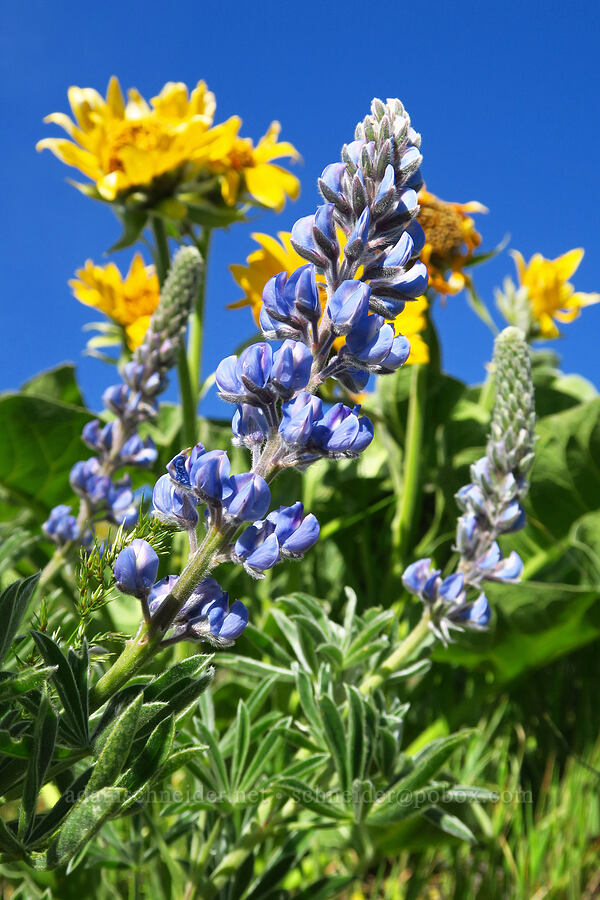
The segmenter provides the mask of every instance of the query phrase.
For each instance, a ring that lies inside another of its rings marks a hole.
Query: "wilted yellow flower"
[[[474,200],[464,204],[443,201],[424,188],[419,193],[420,210],[417,218],[425,233],[425,244],[421,253],[421,259],[426,264],[429,275],[429,286],[441,294],[457,294],[467,285],[468,277],[464,272],[464,268],[470,261],[476,248],[481,244],[481,238],[469,213],[487,213],[486,207]]]
[[[563,323],[569,323],[578,317],[582,308],[600,302],[600,294],[576,292],[569,280],[579,266],[584,255],[584,250],[578,247],[553,260],[544,258],[540,253],[534,254],[527,265],[520,251],[512,251],[521,287],[526,289],[532,315],[539,327],[539,337],[554,338],[560,335],[554,320]]]
[[[266,234],[256,233],[250,235],[260,246],[247,257],[247,265],[230,265],[230,270],[236,282],[244,292],[244,297],[228,307],[234,309],[250,306],[256,324],[258,325],[262,301],[262,292],[265,284],[272,277],[283,271],[289,275],[306,262],[292,247],[289,232],[278,232],[278,240]],[[414,301],[407,302],[404,310],[395,321],[395,333],[405,335],[411,342],[411,352],[407,363],[427,362],[429,358],[429,350],[420,333],[427,327],[425,313],[428,307],[428,301],[424,296]],[[317,283],[322,286],[321,298],[323,306],[325,302],[324,278],[317,274]],[[338,236],[343,247],[345,241],[344,236],[340,232]],[[339,339],[338,343],[343,345],[343,339]]]
[[[100,196],[107,201],[113,201],[136,189],[146,188],[158,179],[157,196],[166,199],[182,181],[192,181],[199,176],[208,177],[221,176],[222,197],[229,203],[235,203],[244,190],[259,203],[277,210],[282,208],[287,196],[295,198],[299,191],[299,180],[279,166],[271,164],[271,160],[283,156],[298,157],[295,148],[289,143],[277,143],[279,124],[274,122],[255,148],[250,140],[239,137],[241,119],[235,116],[216,126],[212,126],[216,105],[214,96],[200,80],[190,95],[185,84],[170,82],[148,104],[136,89],[130,89],[125,102],[118,79],[114,76],[110,79],[105,100],[95,89],[70,87],[68,95],[75,122],[63,113],[51,114],[43,121],[61,126],[71,138],[47,138],[37,144],[37,150],[48,148],[63,162],[78,169],[93,181]]]
[[[84,268],[77,270],[75,279],[70,280],[69,284],[75,297],[81,302],[97,309],[125,328],[129,347],[133,350],[142,343],[152,315],[159,302],[159,283],[153,266],[146,266],[140,254],[135,254],[127,275],[124,279],[115,263],[110,263],[104,267],[95,265],[91,260],[86,261]]]

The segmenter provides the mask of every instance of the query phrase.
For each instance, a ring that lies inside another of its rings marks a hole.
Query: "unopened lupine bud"
[[[329,455],[357,456],[370,444],[373,438],[373,425],[367,417],[358,415],[359,406],[353,410],[341,403],[337,403],[328,410],[316,424],[311,435],[311,441],[323,451]]]
[[[232,443],[237,446],[246,446],[251,449],[262,444],[269,433],[269,427],[263,411],[258,407],[243,403],[238,405],[232,420]]]
[[[293,394],[307,386],[310,378],[313,357],[309,348],[303,343],[299,341],[285,340],[282,345],[273,355],[271,378],[274,386],[280,395],[285,398],[290,398]]]
[[[118,589],[124,593],[133,595],[139,598],[147,597],[156,579],[159,563],[158,556],[149,543],[141,539],[134,539],[129,545],[122,550],[117,557],[114,568],[115,581]]]
[[[340,335],[347,334],[362,318],[366,317],[369,306],[370,287],[362,282],[350,279],[342,282],[326,305],[326,311],[331,321],[334,333]]]

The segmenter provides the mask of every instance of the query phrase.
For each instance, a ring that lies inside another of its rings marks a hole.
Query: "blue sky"
[[[63,360],[75,360],[88,402],[97,407],[102,390],[114,377],[101,362],[80,356],[86,339],[80,328],[95,315],[72,298],[66,282],[87,257],[102,263],[105,250],[118,238],[119,227],[109,208],[86,199],[64,182],[74,174],[48,153],[35,154],[35,141],[59,131],[41,122],[47,112],[68,111],[66,92],[71,83],[104,91],[110,75],[152,97],[168,79],[194,84],[203,77],[217,96],[217,121],[238,113],[244,120],[243,133],[258,140],[273,118],[282,121],[282,137],[292,141],[302,153],[302,196],[278,216],[271,214],[216,236],[209,275],[206,372],[253,330],[248,312],[224,310],[239,294],[226,266],[243,261],[254,245],[249,232],[289,230],[295,219],[312,211],[317,201],[316,178],[327,163],[332,162],[375,96],[400,96],[423,138],[424,173],[429,189],[448,200],[481,200],[491,211],[478,222],[488,249],[510,233],[510,247],[551,257],[581,245],[587,254],[574,280],[577,290],[600,291],[599,161],[597,4],[505,0],[502,4],[462,2],[406,2],[282,3],[156,2],[51,3],[32,0],[25,4],[6,4],[0,48],[2,76],[4,237],[0,389],[14,389],[28,377]],[[437,311],[446,370],[467,380],[481,381],[492,344],[491,334],[474,318],[461,294]],[[586,311],[553,346],[562,354],[564,370],[579,372],[599,384],[600,305]],[[506,252],[475,273],[479,293],[491,304],[493,287],[514,270]],[[130,253],[126,251],[112,257],[125,270]],[[226,410],[214,401],[207,411]]]

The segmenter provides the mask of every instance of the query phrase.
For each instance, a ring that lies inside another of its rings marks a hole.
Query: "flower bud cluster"
[[[195,298],[203,264],[198,249],[187,246],[178,250],[162,291],[159,305],[151,319],[145,338],[132,359],[123,368],[123,383],[108,387],[103,395],[103,403],[116,418],[104,425],[97,419],[85,424],[82,434],[83,441],[98,454],[87,460],[76,463],[70,473],[71,486],[81,499],[80,513],[74,524],[62,513],[58,519],[55,508],[44,526],[44,531],[59,545],[80,539],[93,519],[103,518],[118,525],[129,527],[135,523],[137,516],[129,475],[114,481],[113,475],[124,466],[150,467],[158,457],[152,438],[142,439],[137,432],[139,425],[155,416],[157,408],[156,398],[167,386],[166,373],[175,364],[178,351],[184,338],[188,316]]]
[[[450,628],[485,628],[491,615],[484,593],[470,605],[465,599],[465,588],[480,589],[485,581],[515,583],[519,581],[523,567],[520,557],[515,551],[504,557],[498,542],[499,536],[523,529],[526,519],[521,502],[528,490],[527,475],[533,462],[535,416],[534,397],[529,350],[523,334],[518,328],[508,327],[498,336],[495,343],[493,365],[496,388],[496,398],[485,456],[471,466],[471,482],[458,491],[456,498],[462,513],[457,522],[456,549],[460,555],[458,572],[442,580],[439,571],[432,570],[430,559],[418,560],[406,569],[403,579],[406,588],[421,599],[431,613],[433,630],[446,642]]]
[[[227,594],[213,578],[203,578],[175,616],[167,643],[185,639],[205,641],[217,647],[230,647],[248,624],[248,610],[239,600],[229,606]],[[158,613],[164,600],[172,591],[178,580],[178,576],[168,576],[157,582],[159,562],[158,556],[146,540],[135,539],[119,553],[114,567],[115,583],[122,592],[135,596],[145,604],[150,619]]]

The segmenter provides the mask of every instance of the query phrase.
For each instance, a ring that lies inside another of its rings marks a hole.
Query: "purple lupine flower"
[[[353,410],[341,403],[337,403],[329,409],[315,425],[311,435],[311,441],[324,452],[330,455],[358,456],[373,440],[373,425],[367,417],[358,415],[360,407],[356,406]]]
[[[114,568],[115,582],[118,589],[124,593],[133,595],[139,598],[145,597],[147,598],[156,579],[159,563],[158,555],[147,541],[140,539],[135,539],[122,550],[117,557]]]
[[[347,280],[342,282],[328,302],[326,308],[326,312],[331,322],[334,333],[340,335],[347,334],[367,313],[369,307],[370,287],[358,280]]]
[[[79,537],[79,528],[76,517],[71,514],[71,507],[66,505],[60,504],[53,508],[50,513],[49,518],[43,523],[42,528],[46,535],[52,539],[56,544],[60,546],[75,540]]]
[[[178,491],[170,476],[162,475],[156,483],[153,492],[153,516],[163,523],[182,529],[194,529],[198,522],[197,501],[193,495],[185,491]]]
[[[262,408],[243,403],[238,405],[232,420],[232,430],[233,436],[232,443],[236,446],[246,446],[251,449],[261,445],[269,434],[269,426]]]
[[[279,432],[286,443],[291,446],[304,446],[309,442],[315,425],[322,418],[322,403],[320,399],[306,392],[299,392],[294,399],[282,405],[282,418],[279,428]]]
[[[312,352],[303,342],[288,340],[284,341],[280,348],[274,353],[272,366],[271,377],[274,387],[281,396],[288,400],[296,392],[305,388],[309,382],[313,360]]]
[[[231,492],[224,501],[229,517],[243,521],[252,521],[261,517],[266,513],[270,504],[270,491],[268,485],[262,477],[254,473],[246,473],[232,476],[230,480]]]

